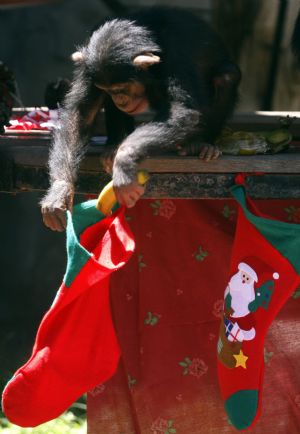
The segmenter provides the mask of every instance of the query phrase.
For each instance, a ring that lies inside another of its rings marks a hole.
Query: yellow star
[[[235,355],[235,354],[233,355],[236,360],[236,366],[234,367],[238,367],[240,366],[246,369],[246,362],[248,358],[248,357],[244,355],[242,350],[240,350],[240,353]]]

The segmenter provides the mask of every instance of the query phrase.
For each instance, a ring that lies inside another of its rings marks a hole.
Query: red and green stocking
[[[89,201],[74,207],[73,214],[68,214],[67,239],[67,249],[68,259],[66,273],[62,284],[51,307],[44,317],[38,330],[32,354],[27,363],[18,370],[6,386],[2,398],[2,406],[6,415],[11,422],[24,427],[35,426],[57,417],[84,393],[106,380],[114,374],[118,363],[120,352],[110,313],[109,292],[110,274],[124,265],[130,257],[134,249],[134,241],[124,216],[124,210],[120,209],[110,217],[105,218],[95,207],[97,201]]]
[[[236,185],[233,189],[233,194],[239,204],[238,220],[232,254],[230,276],[224,295],[224,315],[221,323],[217,349],[218,355],[218,371],[221,393],[225,403],[225,408],[231,422],[236,428],[241,430],[251,427],[257,420],[260,413],[262,397],[262,388],[264,369],[264,342],[267,331],[274,318],[300,282],[300,225],[278,221],[262,215],[246,195],[243,185]]]

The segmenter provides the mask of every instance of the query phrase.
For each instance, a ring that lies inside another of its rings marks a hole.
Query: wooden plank
[[[172,155],[167,155],[149,158],[144,161],[141,166],[151,172],[160,173],[176,172],[181,173],[205,173],[250,172],[283,173],[289,174],[296,173],[300,173],[300,147],[296,146],[290,150],[281,154],[269,155],[237,156],[224,155],[217,160],[206,162],[194,157],[180,157]],[[22,166],[35,167],[45,167],[47,163],[49,151],[49,138],[26,137],[21,140],[16,138],[12,139],[0,140],[0,150],[11,158],[15,164]],[[103,170],[100,160],[104,147],[100,145],[91,145],[81,166],[81,171],[92,171],[99,172]]]

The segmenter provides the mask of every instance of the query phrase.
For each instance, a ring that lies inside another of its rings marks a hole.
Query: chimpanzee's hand
[[[41,202],[41,210],[44,223],[47,227],[55,231],[61,231],[65,230],[67,222],[66,217],[66,211],[68,210],[72,211],[74,191],[73,185],[62,180],[56,180],[54,182]]]
[[[116,146],[106,146],[105,150],[104,151],[101,156],[101,162],[106,173],[112,174],[113,168],[114,159],[116,152]]]
[[[177,147],[178,155],[183,156],[198,156],[200,160],[201,159],[208,161],[213,160],[218,158],[222,153],[218,147],[217,146],[205,143],[197,142],[193,143],[193,142],[186,146],[182,146],[178,145]]]
[[[143,195],[145,191],[145,187],[141,185],[136,181],[133,182],[127,185],[118,186],[114,186],[114,190],[117,200],[120,204],[124,205],[129,208],[133,207],[141,196]]]

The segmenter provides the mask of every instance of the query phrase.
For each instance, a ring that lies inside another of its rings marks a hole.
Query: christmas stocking
[[[117,366],[120,352],[111,317],[109,298],[109,275],[124,265],[130,257],[134,249],[134,241],[124,217],[124,210],[120,209],[110,217],[105,218],[95,207],[96,201],[89,201],[74,207],[73,214],[68,213],[67,238],[67,249],[68,259],[66,273],[62,284],[50,309],[43,318],[39,328],[31,357],[25,365],[20,368],[6,386],[3,393],[2,402],[3,410],[10,421],[24,427],[35,426],[57,417],[83,394],[113,375]]]
[[[267,330],[280,309],[296,288],[300,281],[300,225],[278,221],[262,215],[246,195],[243,185],[236,185],[233,189],[233,194],[239,204],[238,220],[232,254],[230,279],[225,290],[224,299],[224,313],[220,328],[220,332],[217,349],[218,355],[218,371],[221,393],[225,403],[225,408],[231,422],[236,428],[241,430],[253,426],[259,417],[262,398],[262,386],[264,370],[264,341]]]

